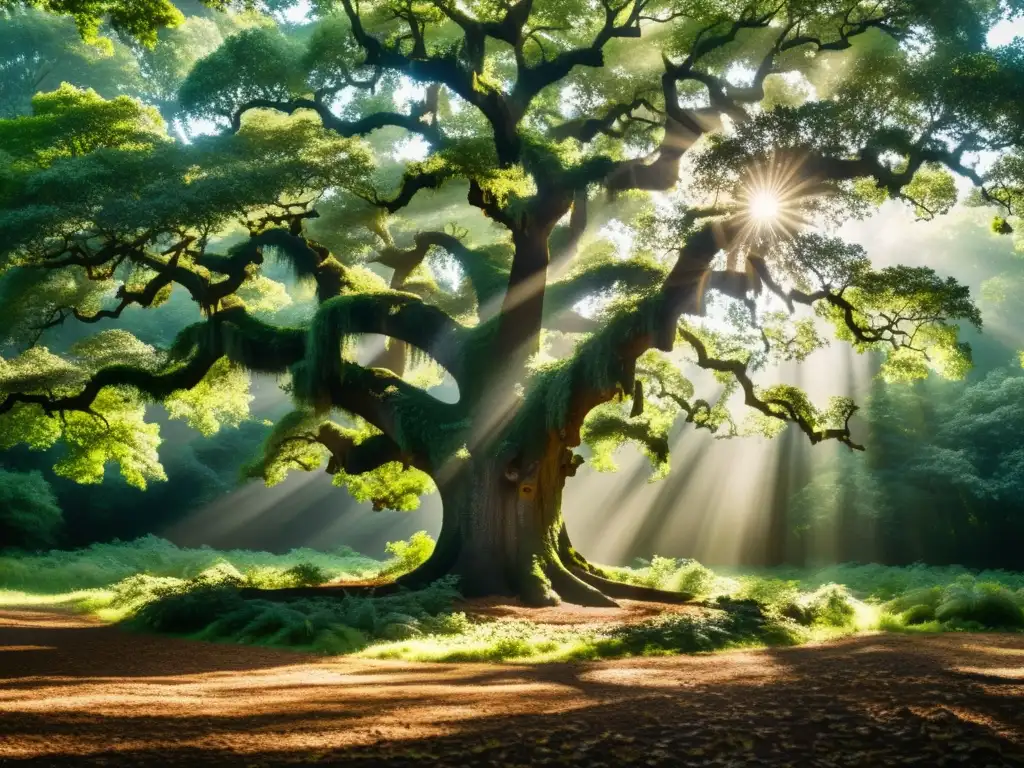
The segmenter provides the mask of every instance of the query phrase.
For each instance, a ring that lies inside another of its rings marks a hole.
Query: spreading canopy
[[[0,445],[69,446],[58,471],[91,482],[111,460],[137,485],[160,478],[156,426],[146,422],[146,403],[159,403],[207,432],[246,417],[248,372],[277,374],[295,403],[249,470],[273,483],[290,470],[326,466],[358,498],[401,509],[479,456],[500,460],[509,478],[527,475],[552,436],[569,447],[590,442],[598,468],[610,468],[615,447],[632,440],[665,472],[669,431],[680,419],[725,436],[797,426],[814,442],[833,438],[856,448],[849,426],[857,406],[844,396],[816,405],[799,387],[756,380],[779,362],[804,360],[832,336],[883,357],[881,374],[892,381],[964,374],[971,361],[957,324],[981,324],[966,288],[926,267],[874,267],[863,249],[838,237],[839,224],[893,198],[927,220],[957,203],[956,175],[977,187],[977,201],[1019,215],[1022,49],[986,47],[985,32],[1017,6],[985,0],[749,0],[520,0],[515,4],[321,0],[301,35],[267,22],[246,26],[192,66],[174,102],[181,114],[217,127],[212,135],[177,141],[153,107],[65,85],[32,100],[32,113],[0,121],[0,246],[6,354],[0,365]],[[180,21],[171,3],[8,2],[1,9],[25,5],[71,15],[88,36],[108,17],[114,30],[150,44],[157,28]],[[127,307],[159,308],[173,290],[187,293],[202,315],[165,350],[145,345],[114,326]],[[47,330],[69,323],[96,324],[99,333],[69,349],[48,349]],[[290,293],[310,297],[293,324],[274,312],[291,298],[267,270],[286,264]],[[715,375],[717,390],[700,397],[686,373],[694,365]],[[358,351],[367,334],[389,339],[372,361]],[[459,397],[442,401],[426,390],[443,378]],[[976,165],[980,152],[999,157],[986,174]]]

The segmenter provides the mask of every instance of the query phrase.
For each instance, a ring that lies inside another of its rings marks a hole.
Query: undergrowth
[[[281,555],[245,550],[220,551],[209,548],[182,548],[155,536],[147,536],[134,541],[94,544],[88,548],[71,551],[52,550],[43,554],[0,553],[0,589],[53,595],[80,590],[106,588],[137,574],[188,579],[221,564],[248,575],[253,585],[272,587],[298,584],[314,577],[320,580],[357,579],[376,574],[382,563],[345,547],[326,552],[303,548]]]
[[[302,548],[281,556],[257,552],[181,548],[152,536],[134,542],[96,545],[82,551],[0,555],[0,605],[62,605],[143,630],[178,634],[204,640],[283,647],[319,653],[440,661],[552,661],[703,652],[733,648],[800,644],[868,630],[911,632],[1024,630],[1024,574],[1001,571],[974,573],[958,567],[841,565],[816,570],[784,569],[738,572],[714,571],[694,561],[657,557],[628,568],[604,568],[611,579],[690,594],[700,605],[688,613],[670,613],[638,623],[599,622],[580,626],[551,625],[520,619],[481,619],[456,610],[457,583],[447,578],[421,590],[378,597],[353,596],[275,600],[248,597],[241,590],[252,587],[268,589],[397,575],[415,567],[431,553],[434,541],[421,532],[408,541],[388,543],[391,559],[383,563],[344,548],[327,553]]]

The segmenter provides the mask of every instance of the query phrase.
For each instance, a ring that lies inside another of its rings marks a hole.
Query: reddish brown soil
[[[541,608],[528,607],[520,603],[503,598],[479,598],[456,604],[455,609],[464,611],[475,617],[508,620],[522,619],[549,625],[588,627],[606,625],[610,623],[635,623],[668,613],[702,613],[706,609],[694,604],[674,604],[625,600],[618,600],[618,607],[602,608],[589,608],[564,603],[557,606]]]
[[[1024,635],[864,636],[818,647],[579,664],[535,665],[426,664],[313,657],[285,652],[134,634],[67,615],[26,611],[0,612],[0,765],[204,766],[355,762],[367,766],[475,765],[483,766],[572,765],[612,768],[623,766],[920,766],[958,765],[979,768],[1024,764]],[[626,606],[624,614],[635,617],[647,609]]]

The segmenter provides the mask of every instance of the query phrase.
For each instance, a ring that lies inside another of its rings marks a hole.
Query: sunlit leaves
[[[31,347],[20,355],[10,360],[0,360],[0,393],[39,392],[65,389],[82,383],[88,377],[88,371],[58,355],[52,354],[46,347]]]
[[[806,393],[798,387],[786,384],[776,384],[757,391],[757,397],[766,404],[770,414],[759,411],[751,412],[744,424],[744,431],[749,434],[755,434],[767,437],[776,437],[785,429],[787,422],[804,423],[813,434],[824,435],[827,430],[843,430],[857,407],[849,397],[831,397],[824,408],[819,408],[813,404]]]
[[[323,419],[306,410],[295,410],[277,420],[263,447],[261,455],[254,458],[245,468],[246,475],[255,478],[262,478],[268,486],[273,486],[283,481],[290,470],[297,469],[303,471],[312,471],[320,467],[328,454],[327,448],[312,438]]]
[[[223,427],[236,427],[249,417],[249,405],[253,398],[250,392],[250,378],[246,371],[222,357],[211,368],[199,384],[187,390],[178,390],[165,399],[164,404],[171,418],[186,420],[189,426],[206,436],[215,434]]]
[[[328,134],[317,120],[304,117],[289,118],[278,114],[252,115],[236,136],[210,137],[187,147],[167,143],[145,152],[124,148],[98,150],[81,156],[67,157],[5,189],[17,203],[0,214],[0,232],[5,237],[0,251],[15,252],[24,260],[62,256],[83,233],[109,232],[145,247],[167,234],[216,232],[242,213],[255,213],[302,196],[321,194],[328,188],[355,185],[369,172],[370,160],[360,142]],[[146,233],[141,241],[133,240],[140,233]],[[25,118],[8,122],[20,125]]]
[[[998,234],[1012,234],[1015,228],[1006,217],[1011,217],[1015,223],[1024,212],[1024,156],[1018,150],[1002,155],[996,160],[986,177],[986,198],[977,193],[969,199],[969,203],[978,206],[992,205],[997,206],[998,216],[994,219],[992,229]]]
[[[919,218],[928,219],[947,212],[956,204],[958,195],[955,181],[951,173],[943,167],[935,165],[925,165],[915,174],[910,184],[903,188],[902,192],[914,206],[915,212]]]
[[[812,291],[821,289],[841,290],[854,284],[870,270],[870,262],[864,249],[859,245],[813,233],[808,233],[778,244],[769,259],[772,265],[777,267],[796,285],[802,289]]]
[[[166,479],[157,454],[159,442],[159,425],[144,422],[145,408],[137,393],[125,388],[107,388],[95,399],[90,412],[74,411],[59,415],[47,415],[36,405],[18,405],[0,419],[0,449],[6,449],[22,443],[36,450],[45,450],[60,441],[65,450],[55,467],[56,473],[80,483],[99,483],[103,480],[105,466],[109,463],[118,463],[122,475],[128,484],[144,489],[149,481]]]
[[[100,482],[106,463],[117,462],[126,481],[143,489],[148,481],[165,479],[156,452],[159,442],[159,427],[144,422],[145,408],[140,394],[129,388],[107,388],[101,391],[89,409],[47,414],[38,405],[18,404],[0,419],[0,450],[23,443],[36,450],[46,449],[60,441],[65,449],[63,457],[55,468],[59,474],[84,483]],[[75,344],[66,358],[53,354],[46,347],[32,347],[17,357],[0,361],[0,393],[31,393],[48,394],[77,392],[95,371],[114,363],[132,365],[140,369],[154,368],[160,362],[154,350],[123,330],[109,330]]]
[[[820,336],[813,317],[794,318],[786,312],[770,312],[763,315],[761,320],[764,337],[770,346],[770,354],[773,362],[792,361],[803,362],[815,351],[826,346],[828,342]]]
[[[611,402],[594,409],[587,418],[582,431],[582,439],[594,451],[589,463],[597,471],[605,472],[614,471],[618,468],[613,457],[616,450],[625,443],[633,443],[651,461],[654,479],[660,479],[666,476],[669,470],[669,448],[668,435],[679,409],[661,409],[653,406],[645,407],[644,413],[638,417],[630,418],[621,404]]]
[[[17,404],[0,419],[0,450],[6,450],[22,444],[34,450],[44,450],[53,446],[62,436],[62,425],[59,418],[47,416],[38,405]]]
[[[0,0],[0,10],[10,10],[20,6],[41,9],[53,13],[71,16],[83,37],[90,42],[99,39],[101,23],[109,20],[113,27],[149,46],[155,44],[157,30],[162,27],[176,25],[184,19],[171,0]]]
[[[951,278],[944,281],[927,268],[890,267],[867,275],[861,285],[847,293],[847,298],[856,309],[853,322],[861,325],[864,333],[856,334],[850,330],[846,311],[833,305],[819,304],[819,313],[835,326],[837,338],[851,342],[858,351],[877,349],[887,354],[880,375],[891,381],[906,381],[926,377],[930,368],[948,378],[962,378],[970,368],[970,347],[958,341],[958,328],[950,322],[960,319],[980,326],[980,315],[970,300],[967,288],[959,285]]]
[[[97,397],[92,407],[93,413],[75,412],[66,415],[62,428],[62,440],[67,449],[65,455],[53,466],[56,473],[80,483],[98,483],[102,481],[106,464],[111,461],[119,465],[121,474],[128,484],[144,490],[149,481],[167,480],[156,451],[160,442],[158,425],[144,423],[145,407],[132,391],[107,388]]]
[[[334,484],[345,488],[354,499],[361,502],[371,502],[375,510],[388,509],[403,511],[411,511],[419,508],[421,496],[434,492],[436,489],[430,476],[416,468],[404,468],[400,462],[390,462],[370,471],[360,474],[350,475],[341,470],[334,477]]]
[[[49,166],[57,159],[81,156],[102,147],[139,150],[167,140],[166,128],[157,110],[124,96],[105,101],[94,90],[83,90],[65,84],[55,91],[36,95],[32,101],[32,116],[0,120],[0,146],[15,160]]]
[[[70,347],[71,356],[80,360],[89,372],[95,372],[106,366],[127,365],[143,370],[155,370],[163,363],[162,355],[153,347],[140,341],[131,333],[123,329],[107,329],[79,341]]]
[[[262,477],[269,486],[282,481],[290,470],[314,471],[328,458],[328,471],[334,475],[334,484],[345,488],[358,501],[372,503],[375,509],[413,510],[419,507],[419,496],[433,492],[435,488],[430,476],[419,470],[395,461],[373,461],[350,474],[344,470],[348,451],[358,451],[365,441],[380,435],[379,431],[358,418],[353,427],[341,427],[308,410],[296,410],[279,420],[264,446],[263,455],[248,466],[246,473],[252,477]]]

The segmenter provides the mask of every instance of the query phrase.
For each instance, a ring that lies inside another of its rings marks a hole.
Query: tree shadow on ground
[[[294,654],[135,635],[104,627],[54,629],[32,637],[0,626],[0,643],[49,640],[66,660],[48,669],[41,655],[32,675],[11,673],[11,659],[31,650],[0,654],[0,765],[272,765],[307,762],[399,766],[446,765],[713,766],[1007,766],[1024,764],[1024,635],[863,636],[820,647],[576,664],[424,664],[346,659],[318,660]]]
[[[30,610],[0,610],[0,689],[38,685],[37,681],[18,682],[27,678],[50,677],[90,679],[164,677],[219,672],[240,672],[294,665],[309,660],[310,656],[289,651],[248,647],[240,654],[238,646],[194,642],[178,638],[131,632],[123,628],[102,624],[66,612]],[[169,668],[169,650],[173,651],[173,666]]]

